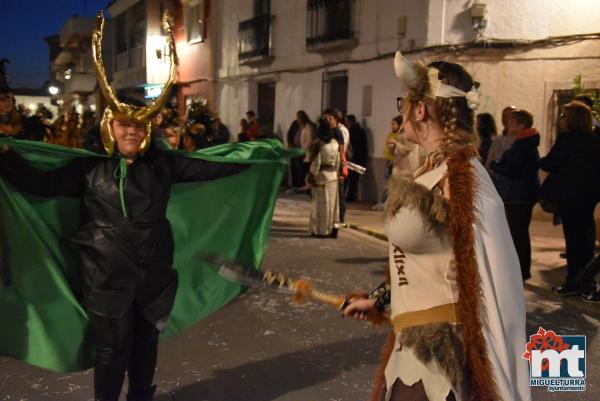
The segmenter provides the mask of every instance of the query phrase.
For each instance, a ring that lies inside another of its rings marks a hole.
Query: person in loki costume
[[[104,19],[100,12],[93,36],[93,54],[100,88],[108,104],[101,123],[101,136],[106,155],[11,139],[0,139],[0,197],[3,285],[0,289],[0,352],[55,371],[72,371],[94,366],[94,394],[97,401],[118,401],[127,370],[129,383],[127,401],[150,401],[156,389],[153,380],[160,331],[172,334],[214,311],[240,292],[240,287],[222,280],[196,256],[200,251],[218,254],[258,266],[265,250],[277,189],[289,155],[274,142],[215,148],[206,152],[189,154],[159,149],[150,139],[150,121],[163,105],[175,78],[175,48],[170,23],[164,18],[163,25],[169,41],[171,62],[169,78],[159,99],[151,107],[135,101],[123,102],[116,98],[107,81],[101,57],[101,44]]]
[[[376,321],[384,317],[382,313],[388,305],[393,330],[388,339],[375,380],[371,401],[407,400],[434,401],[530,401],[527,362],[521,358],[526,341],[525,326],[525,303],[518,258],[511,238],[501,200],[489,176],[478,159],[473,126],[474,111],[479,104],[478,85],[463,66],[439,60],[430,64],[411,63],[397,51],[395,61],[395,70],[404,90],[404,96],[398,99],[398,108],[403,113],[406,139],[424,147],[428,154],[424,164],[412,175],[405,168],[390,182],[386,210],[386,229],[389,240],[389,279],[368,296],[354,296],[344,311],[344,315]],[[399,153],[406,158],[407,152],[400,148]]]

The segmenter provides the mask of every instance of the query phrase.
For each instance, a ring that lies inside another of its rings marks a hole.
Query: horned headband
[[[428,85],[425,85],[425,91],[423,95],[432,99],[439,97],[445,98],[460,97],[465,97],[470,110],[476,110],[480,104],[480,94],[475,85],[467,92],[450,85],[441,82],[438,77],[439,72],[436,68],[426,67],[422,65],[412,64],[398,50],[395,55],[394,64],[395,73],[397,77],[407,89],[414,91],[422,85],[419,81],[423,79],[419,75],[419,69],[423,68],[427,69],[426,73],[427,77]]]
[[[119,101],[108,83],[102,59],[102,45],[104,22],[104,17],[101,10],[96,17],[96,27],[92,35],[92,54],[99,87],[107,103],[100,126],[102,143],[104,148],[109,155],[114,151],[115,138],[112,126],[114,115],[123,115],[129,120],[144,124],[146,128],[146,136],[141,145],[140,152],[144,153],[150,146],[151,120],[165,105],[175,80],[177,63],[174,38],[170,19],[167,13],[163,16],[162,25],[167,38],[170,66],[168,79],[164,86],[161,94],[154,104],[148,107],[140,107],[126,104]]]

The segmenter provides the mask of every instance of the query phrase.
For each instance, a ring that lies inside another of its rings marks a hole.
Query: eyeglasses
[[[403,111],[403,97],[396,97],[397,109],[401,114]]]

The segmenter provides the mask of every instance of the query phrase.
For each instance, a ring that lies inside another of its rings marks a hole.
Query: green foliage
[[[583,82],[583,78],[581,74],[577,74],[573,79],[573,91],[575,96],[582,94],[589,96],[593,101],[592,114],[598,119],[600,116],[600,90],[586,89]]]

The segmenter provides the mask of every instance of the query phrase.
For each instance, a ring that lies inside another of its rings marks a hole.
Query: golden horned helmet
[[[114,150],[115,138],[112,126],[112,122],[115,115],[120,115],[129,120],[144,124],[146,128],[146,136],[142,143],[140,151],[142,155],[149,147],[151,138],[151,119],[160,112],[167,102],[170,91],[175,81],[177,60],[173,32],[169,15],[165,12],[162,22],[163,28],[167,38],[169,62],[169,76],[158,99],[150,107],[140,107],[120,102],[115,95],[107,80],[102,58],[102,44],[104,24],[104,17],[101,10],[96,17],[96,27],[92,34],[92,54],[99,86],[102,93],[108,104],[104,111],[100,126],[101,136],[103,147],[110,156]]]

